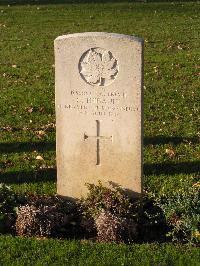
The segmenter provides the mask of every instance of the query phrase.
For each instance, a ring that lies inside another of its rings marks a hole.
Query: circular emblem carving
[[[79,72],[84,81],[91,85],[104,86],[110,85],[115,79],[117,75],[119,70],[117,61],[114,57],[111,52],[101,48],[92,48],[88,50],[81,56],[79,63]]]

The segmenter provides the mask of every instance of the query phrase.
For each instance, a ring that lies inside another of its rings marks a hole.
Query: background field
[[[200,117],[199,113],[200,99],[199,82],[200,70],[199,23],[200,6],[198,2],[160,3],[133,3],[120,1],[109,3],[82,3],[62,4],[8,5],[10,1],[0,1],[0,165],[0,182],[4,182],[19,192],[35,192],[39,194],[54,194],[56,190],[55,133],[54,88],[54,64],[53,41],[57,36],[69,33],[92,31],[100,31],[121,33],[143,37],[145,41],[144,96],[144,185],[145,189],[159,194],[179,190],[196,182],[200,173],[200,147],[199,143],[200,131]],[[23,247],[23,241],[10,238],[0,237],[0,244],[5,249],[6,243],[12,242],[17,249],[18,241]],[[38,155],[42,156],[43,160],[35,160]],[[124,259],[122,265],[128,265],[128,261]],[[173,251],[178,249],[174,246],[169,246]],[[161,253],[165,255],[165,249],[161,247]],[[177,251],[178,256],[183,256]]]

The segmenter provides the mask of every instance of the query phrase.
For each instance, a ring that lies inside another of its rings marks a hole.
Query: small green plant
[[[0,232],[2,233],[7,231],[10,230],[14,222],[17,212],[17,208],[19,204],[20,200],[20,199],[17,195],[10,187],[2,183],[1,185],[0,183]]]
[[[110,187],[106,187],[101,184],[100,180],[97,185],[87,183],[86,185],[89,191],[86,197],[87,198],[82,199],[81,202],[86,215],[88,215],[94,218],[95,217],[103,210],[108,211],[120,217],[134,217],[134,219],[137,215],[137,210],[133,211],[134,208],[138,207],[138,201],[136,202],[131,202],[130,198],[125,194],[123,189],[119,186],[115,186],[110,183]]]
[[[164,214],[169,227],[169,231],[167,236],[171,237],[173,241],[189,242],[195,244],[200,243],[200,198],[199,187],[200,183],[198,182],[191,186],[187,186],[183,189],[168,195],[162,195],[158,197],[154,197],[157,204],[162,210]]]
[[[132,202],[130,199],[119,186],[114,186],[110,183],[110,187],[104,187],[100,181],[97,185],[91,184],[86,184],[89,191],[86,198],[81,200],[81,205],[82,211],[84,218],[84,225],[88,231],[96,230],[97,240],[105,242],[109,242],[113,241],[118,242],[123,242],[127,241],[129,242],[136,238],[137,234],[138,208],[138,201]]]
[[[139,217],[139,234],[140,234],[139,238],[141,242],[161,242],[166,241],[166,235],[169,229],[167,225],[166,218],[163,212],[163,211],[158,205],[155,199],[156,198],[151,196],[153,195],[144,191],[142,198],[141,205],[141,209]]]

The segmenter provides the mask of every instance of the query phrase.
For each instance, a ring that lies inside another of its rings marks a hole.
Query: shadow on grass
[[[171,0],[166,1],[166,0],[143,0],[0,0],[0,5],[24,5],[29,4],[34,5],[49,4],[72,4],[97,3],[118,3],[116,2],[125,3],[132,3],[136,2],[136,3],[140,2],[144,3],[151,2],[158,2],[156,3],[163,2],[174,2],[173,0],[169,1]],[[176,1],[179,2],[195,2],[195,0],[179,0],[181,1]]]
[[[0,183],[4,183],[8,185],[13,184],[32,183],[41,183],[50,181],[55,182],[56,180],[56,169],[41,169],[43,170],[29,171],[21,171],[11,172],[1,173],[0,176]]]
[[[145,146],[149,145],[153,145],[168,144],[177,145],[183,143],[188,143],[195,144],[200,143],[200,138],[197,136],[190,137],[172,136],[163,136],[162,135],[158,136],[146,137],[144,139],[144,144]]]
[[[55,142],[15,142],[13,143],[0,143],[0,153],[10,153],[27,152],[32,152],[35,150],[42,152],[43,151],[53,151],[56,149],[56,145]]]
[[[92,0],[94,1],[90,0],[2,0],[1,2],[0,0],[0,5],[9,5],[7,4],[14,5],[24,5],[29,4],[33,5],[50,4],[73,4],[90,3],[102,3],[115,2],[113,3],[120,2],[135,2],[135,0]]]
[[[195,161],[193,162],[189,162],[171,163],[173,162],[165,163],[160,163],[148,164],[144,164],[144,174],[147,175],[159,175],[163,174],[167,175],[182,174],[192,174],[197,173],[195,174],[200,174],[200,161]]]
[[[31,152],[35,150],[40,151],[38,152],[47,151],[55,151],[56,149],[56,143],[54,142],[49,142],[42,141],[38,142],[16,142],[0,143],[0,153],[10,153],[27,152]],[[177,145],[182,143],[186,143],[196,144],[200,142],[200,138],[196,136],[192,137],[184,137],[174,136],[170,137],[166,136],[156,136],[154,137],[144,137],[144,146],[151,145],[162,145],[166,144]]]
[[[42,170],[28,171],[21,171],[11,172],[1,173],[0,176],[0,183],[11,184],[33,183],[39,183],[51,181],[55,182],[56,180],[56,169],[40,169]],[[197,173],[195,174],[200,174],[200,161],[196,161],[194,162],[170,163],[150,164],[145,164],[144,167],[144,174],[147,175],[156,175],[158,176],[162,174],[168,175],[181,174],[192,174]]]

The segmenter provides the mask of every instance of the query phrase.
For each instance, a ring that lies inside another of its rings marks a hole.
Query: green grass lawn
[[[73,266],[82,265],[130,265],[139,266],[143,265],[147,266],[154,265],[163,265],[161,266],[170,265],[181,265],[179,266],[199,265],[198,260],[200,257],[198,248],[192,248],[189,246],[181,246],[169,244],[158,245],[158,244],[127,245],[105,244],[83,243],[76,241],[47,240],[25,239],[6,237],[1,237],[0,248],[1,255],[0,260],[0,265],[75,265]]]
[[[145,39],[144,96],[144,189],[159,194],[169,193],[181,189],[186,186],[192,186],[197,180],[200,173],[200,117],[199,113],[200,99],[199,81],[200,73],[200,48],[199,42],[200,6],[198,2],[168,3],[130,3],[126,2],[106,3],[84,3],[33,5],[7,5],[10,1],[0,1],[0,182],[4,182],[18,192],[35,192],[39,194],[54,194],[56,190],[55,131],[54,90],[54,59],[53,42],[56,37],[64,34],[89,31],[100,31],[120,33],[139,36]],[[77,265],[87,264],[120,265],[198,265],[197,254],[197,249],[190,247],[186,248],[169,245],[137,245],[133,246],[101,245],[53,240],[42,241],[23,239],[1,236],[0,241],[0,265],[22,265],[33,264],[42,265],[51,263]],[[35,160],[38,155],[42,156],[44,160]],[[32,255],[34,260],[29,261]]]

